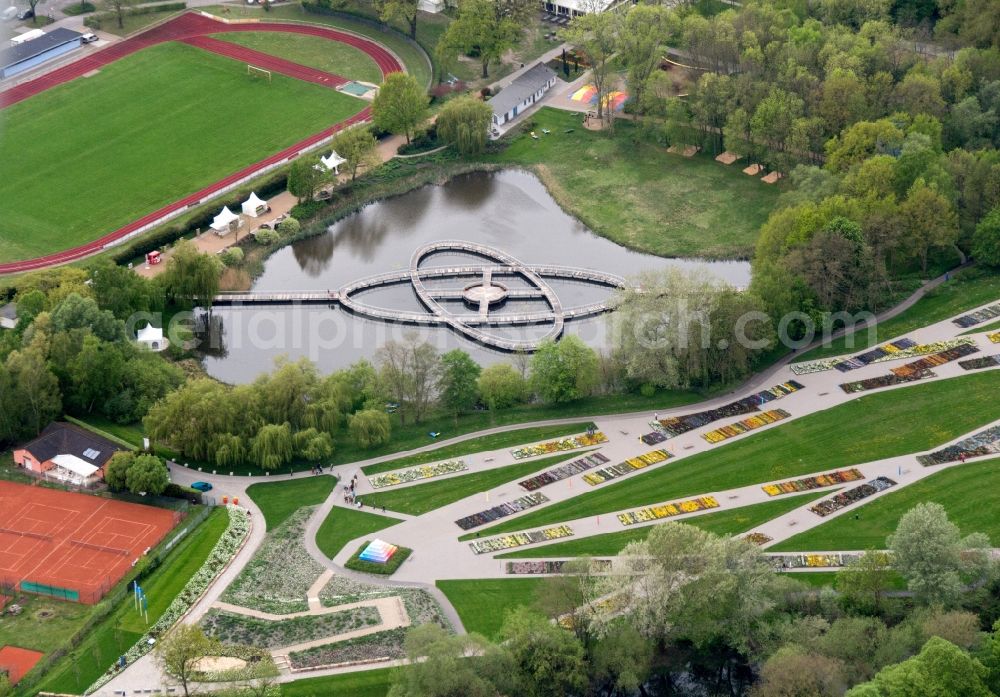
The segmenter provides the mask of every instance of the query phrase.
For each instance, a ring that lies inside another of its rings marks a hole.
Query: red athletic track
[[[263,31],[286,32],[316,36],[344,43],[363,51],[375,61],[384,76],[402,70],[401,64],[389,51],[372,41],[355,35],[320,26],[272,22],[228,24],[195,13],[187,13],[145,32],[96,52],[82,59],[0,93],[0,109],[21,101],[52,87],[74,79],[146,47],[169,41],[182,41],[192,45],[300,79],[329,86],[343,85],[344,78],[249,49],[215,40],[205,35],[238,31]],[[0,264],[0,275],[28,271],[73,261],[97,252],[109,243],[123,238],[136,230],[169,214],[187,207],[268,166],[278,163],[319,142],[344,128],[370,118],[370,107],[267,158],[240,170],[182,199],[150,213],[115,231],[84,245],[38,258]]]

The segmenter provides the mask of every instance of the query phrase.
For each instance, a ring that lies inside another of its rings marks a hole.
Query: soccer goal
[[[271,71],[249,64],[247,64],[247,72],[248,76],[255,79],[259,77],[265,79],[269,84],[271,83],[272,75]]]

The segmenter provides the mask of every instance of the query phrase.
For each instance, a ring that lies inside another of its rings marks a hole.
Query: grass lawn
[[[42,691],[79,694],[105,671],[116,658],[138,640],[146,630],[146,623],[130,602],[123,602],[110,616],[91,631],[74,653],[58,663],[48,677],[37,687]],[[214,510],[203,523],[180,542],[158,568],[142,584],[148,600],[148,616],[151,624],[158,619],[193,575],[198,571],[227,527],[229,514],[221,507]]]
[[[412,553],[412,549],[405,547],[398,547],[396,551],[385,564],[363,560],[359,557],[372,540],[367,540],[360,545],[355,553],[344,564],[345,568],[355,571],[372,574],[388,576],[392,575],[406,560]]]
[[[1000,406],[994,396],[1000,388],[1000,372],[992,371],[867,395],[718,448],[667,464],[629,479],[535,511],[480,532],[484,537],[495,533],[526,529],[695,495],[853,465],[894,456],[927,450],[999,418]]]
[[[254,484],[247,488],[247,493],[260,508],[265,518],[267,530],[273,530],[301,507],[315,505],[324,502],[337,483],[337,479],[329,474],[277,482]]]
[[[895,529],[901,516],[919,503],[934,502],[941,504],[947,511],[950,520],[959,526],[963,534],[982,532],[989,535],[995,547],[1000,539],[1000,519],[996,514],[1000,501],[1000,457],[980,462],[969,463],[937,473],[857,508],[858,520],[851,514],[843,515],[797,535],[768,549],[768,551],[825,551],[881,549],[886,547],[886,539]]]
[[[962,335],[976,334],[989,331],[991,332],[1000,329],[1000,320],[998,320],[993,322],[980,325],[962,333]]]
[[[130,12],[126,9],[122,22],[123,26],[119,27],[116,14],[104,12],[93,15],[93,19],[100,21],[100,30],[123,37],[131,35],[156,23],[162,22],[175,15],[179,14],[184,11],[164,12],[146,12],[136,13]]]
[[[694,526],[718,535],[736,535],[786,513],[822,496],[830,495],[831,491],[825,491],[793,496],[730,510],[725,510],[676,521]],[[618,554],[629,542],[645,540],[654,526],[647,526],[567,541],[543,547],[531,548],[500,555],[496,558],[545,558],[587,556],[608,556]]]
[[[17,616],[4,615],[0,623],[0,646],[13,645],[46,653],[50,653],[64,644],[67,638],[73,634],[91,614],[93,607],[77,603],[65,602],[30,594],[23,594],[15,600],[23,607],[23,612]]]
[[[480,492],[486,491],[509,481],[516,492],[516,481],[536,472],[590,451],[585,450],[566,453],[527,462],[513,464],[480,472],[472,473],[403,488],[396,488],[363,496],[364,503],[376,508],[383,507],[389,510],[414,515],[420,515]],[[489,503],[484,501],[484,506],[488,507]]]
[[[667,153],[664,148],[639,137],[630,121],[619,121],[613,134],[584,130],[580,115],[543,107],[532,118],[537,133],[544,128],[552,132],[535,140],[525,133],[515,139],[506,150],[489,160],[505,164],[533,167],[561,206],[593,230],[623,246],[659,255],[720,258],[750,258],[759,228],[767,218],[781,190],[714,161],[709,155],[687,158]]]
[[[345,544],[359,537],[373,533],[396,524],[401,520],[359,510],[334,507],[330,512],[317,532],[316,539],[317,546],[326,556],[332,559],[343,548]]]
[[[821,588],[827,586],[834,587],[837,571],[823,571],[821,572],[794,572],[786,573],[786,577],[794,579],[814,588]],[[887,584],[887,590],[905,590],[907,586],[905,579],[896,572],[891,572]]]
[[[0,134],[0,198],[6,200],[4,229],[0,235],[0,261],[21,259],[56,251],[91,240],[261,159],[360,110],[365,103],[327,88],[274,74],[272,84],[247,78],[244,64],[186,45],[169,43],[148,48],[104,67],[99,74],[60,85],[3,110],[5,127]]]
[[[382,74],[374,60],[361,50],[348,45],[315,36],[270,32],[229,32],[216,35],[214,38],[241,45],[261,52],[277,56],[304,65],[339,75],[346,78],[381,84]]]
[[[394,668],[375,669],[313,678],[300,679],[290,683],[281,683],[280,688],[281,697],[316,697],[322,695],[333,697],[386,697],[396,672]]]
[[[543,578],[514,578],[510,579],[440,580],[435,583],[447,597],[455,608],[467,632],[476,632],[490,639],[496,639],[507,612],[519,606],[534,606],[545,581]]]
[[[583,433],[590,424],[586,422],[551,426],[533,427],[489,435],[446,446],[436,449],[403,457],[362,468],[363,472],[368,475],[386,472],[406,467],[507,447],[513,448],[518,446],[548,439],[556,439],[569,435]]]
[[[942,284],[928,293],[910,308],[899,315],[877,325],[875,341],[868,341],[868,330],[861,330],[853,339],[853,349],[848,344],[848,337],[842,337],[831,342],[831,347],[818,347],[799,357],[797,361],[816,360],[862,350],[871,346],[959,314],[964,311],[1000,298],[1000,274],[986,272],[973,267],[954,274],[951,280]],[[974,328],[971,333],[982,332],[985,328]]]

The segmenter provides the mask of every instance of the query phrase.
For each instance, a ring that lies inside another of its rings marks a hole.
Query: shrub
[[[223,251],[220,258],[225,265],[229,267],[237,266],[242,263],[244,257],[244,253],[242,249],[238,247],[232,247]]]
[[[277,232],[285,236],[297,234],[301,228],[299,221],[294,217],[290,216],[277,225]]]
[[[258,229],[254,235],[256,242],[264,246],[275,244],[280,239],[280,235],[276,231],[268,229]]]

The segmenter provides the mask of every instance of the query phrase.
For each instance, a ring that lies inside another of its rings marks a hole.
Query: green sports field
[[[29,258],[83,244],[264,158],[361,110],[366,103],[331,89],[275,74],[271,83],[247,78],[245,64],[186,45],[170,43],[147,48],[102,68],[98,74],[66,83],[0,111],[0,200],[4,201],[4,224],[0,230],[0,262]]]
[[[379,84],[382,80],[381,70],[372,58],[357,48],[316,36],[279,32],[228,32],[212,36],[214,38],[236,44],[311,67],[333,73],[346,78]]]

